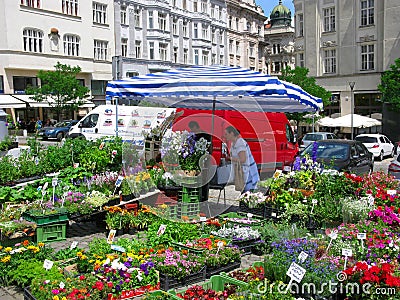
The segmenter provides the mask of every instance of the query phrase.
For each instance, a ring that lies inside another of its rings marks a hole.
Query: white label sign
[[[43,185],[42,190],[42,194],[43,196],[46,192],[46,190],[48,186],[48,182],[47,182]]]
[[[53,178],[52,181],[52,187],[56,187],[58,183],[58,179],[57,178]]]
[[[318,201],[317,199],[312,199],[312,204],[315,205],[319,202]]]
[[[306,272],[306,270],[299,265],[294,262],[292,262],[286,274],[293,280],[299,283],[301,282]]]
[[[301,263],[305,262],[306,258],[307,260],[308,254],[306,252],[302,251],[299,255],[298,257],[298,261]]]
[[[124,253],[126,252],[125,248],[124,248],[121,246],[115,245],[111,245],[111,249],[115,251],[122,252],[120,253]]]
[[[387,194],[390,195],[396,195],[397,193],[397,191],[395,190],[387,190]]]
[[[43,264],[44,269],[49,270],[51,269],[54,263],[54,262],[47,259],[46,258]]]
[[[357,235],[357,239],[363,240],[366,239],[366,233],[358,233]]]
[[[352,249],[347,249],[343,248],[342,251],[342,255],[347,257],[351,257],[352,255]]]
[[[77,241],[73,241],[70,247],[71,250],[77,247],[78,243]]]
[[[368,196],[368,203],[370,206],[374,205],[374,197],[370,194],[368,194],[367,198]]]
[[[163,234],[164,234],[164,233],[166,229],[166,225],[162,225],[164,224],[160,225],[159,230],[158,228],[157,235],[159,236]]]
[[[200,222],[206,222],[207,220],[207,218],[205,217],[200,217]]]
[[[274,180],[275,179],[281,176],[282,172],[282,170],[276,170],[274,174],[273,175]]]
[[[120,186],[124,178],[123,176],[118,176],[118,177],[115,183],[115,186],[118,187]]]
[[[247,218],[249,218],[249,219],[253,217],[253,214],[251,213],[247,213]]]
[[[114,239],[116,234],[116,230],[110,230],[107,240],[108,245],[109,244],[113,244],[112,243]]]

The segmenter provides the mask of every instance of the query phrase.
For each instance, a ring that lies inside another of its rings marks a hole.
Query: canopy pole
[[[212,114],[212,120],[211,135],[211,143],[213,138],[214,132],[214,117],[216,106],[216,96],[213,96]]]

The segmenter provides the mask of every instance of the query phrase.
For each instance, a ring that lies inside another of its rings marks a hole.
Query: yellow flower
[[[67,299],[64,295],[61,300],[67,300]]]
[[[82,252],[77,252],[76,256],[77,255],[79,257],[83,256],[82,255]]]
[[[0,250],[4,249],[2,248],[4,247],[0,245]]]
[[[43,247],[46,245],[42,242],[39,242],[38,245],[39,247]]]
[[[3,257],[1,260],[2,263],[6,263],[10,261],[11,260],[11,256],[8,255],[8,256]]]
[[[6,252],[8,252],[12,251],[12,248],[11,247],[7,247],[3,250]]]
[[[59,296],[55,295],[54,297],[53,295],[53,300],[59,300]]]

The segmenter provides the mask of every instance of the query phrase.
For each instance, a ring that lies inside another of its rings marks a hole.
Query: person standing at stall
[[[225,129],[225,138],[231,142],[230,155],[230,159],[234,167],[235,173],[235,189],[238,191],[245,192],[254,190],[257,186],[257,184],[260,180],[257,165],[252,154],[249,146],[245,140],[240,136],[239,130],[232,126],[230,126]]]

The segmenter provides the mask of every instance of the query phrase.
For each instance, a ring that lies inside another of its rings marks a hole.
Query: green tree
[[[50,100],[49,105],[53,108],[57,115],[57,119],[60,120],[60,114],[64,111],[75,111],[84,101],[83,99],[89,96],[89,89],[81,84],[75,77],[81,72],[81,68],[78,66],[73,67],[56,62],[58,63],[54,66],[56,71],[46,71],[40,70],[36,76],[41,80],[41,87],[31,87],[26,90],[26,94],[32,95],[32,98],[36,101],[40,102]]]
[[[324,107],[330,104],[330,101],[332,94],[324,88],[316,84],[316,78],[308,76],[309,71],[307,68],[299,67],[295,67],[295,69],[290,69],[292,68],[288,67],[282,71],[282,75],[279,76],[279,79],[295,84],[299,86],[304,90],[315,97],[322,99]],[[312,118],[304,118],[304,116],[309,113],[306,112],[302,113],[287,113],[288,120],[294,120],[298,127],[300,120],[308,123],[312,122]]]
[[[382,100],[391,104],[391,108],[396,111],[400,111],[400,92],[399,94],[400,88],[400,58],[396,58],[394,62],[390,67],[390,69],[382,73],[381,78],[381,82],[378,86],[379,91],[382,93]]]

